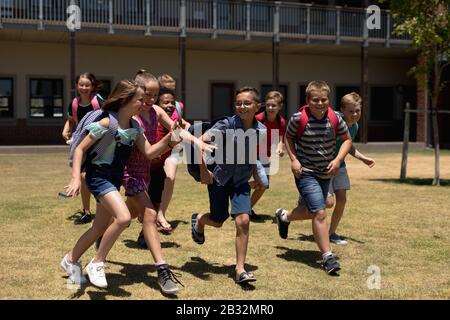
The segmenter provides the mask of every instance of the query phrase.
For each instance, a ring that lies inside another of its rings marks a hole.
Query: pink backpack
[[[299,122],[297,129],[297,138],[299,139],[303,134],[307,124],[311,115],[311,113],[310,109],[308,105],[302,106],[304,107],[299,108],[299,112],[301,112],[301,114]],[[328,108],[327,113],[327,117],[331,123],[334,129],[336,139],[338,137],[338,133],[339,121],[333,109],[329,107]]]
[[[76,125],[77,124],[79,123],[77,112],[81,98],[79,97],[75,97],[72,102],[72,117],[74,120]],[[97,110],[101,108],[97,98],[97,95],[95,95],[91,98],[91,102],[90,102],[93,107],[93,110]]]

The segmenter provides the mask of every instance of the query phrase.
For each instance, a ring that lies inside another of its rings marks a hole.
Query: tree
[[[441,83],[441,79],[443,71],[450,63],[448,58],[450,54],[450,30],[449,26],[450,20],[449,10],[450,6],[450,0],[380,0],[380,2],[388,2],[394,19],[395,25],[394,33],[399,34],[406,34],[410,36],[412,41],[412,46],[419,51],[420,58],[424,63],[416,65],[410,71],[416,78],[421,83],[427,87],[430,94],[433,135],[435,155],[435,175],[433,181],[433,185],[440,185],[440,164],[439,135],[437,106],[440,93],[445,86],[445,83]]]

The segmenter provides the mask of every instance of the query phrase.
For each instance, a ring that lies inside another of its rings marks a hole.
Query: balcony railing
[[[381,28],[372,30],[365,29],[366,14],[365,9],[317,6],[306,4],[285,3],[279,2],[261,2],[249,0],[239,2],[222,0],[80,0],[74,2],[79,6],[81,14],[81,28],[96,29],[100,32],[108,32],[113,33],[117,30],[138,30],[149,36],[154,32],[174,32],[184,36],[194,36],[198,34],[210,34],[213,39],[221,35],[243,36],[247,39],[258,37],[282,39],[304,39],[306,43],[315,40],[360,42],[366,38],[370,42],[380,42],[388,45],[395,42],[408,44],[407,37],[393,34],[393,19],[388,11],[381,11]],[[67,7],[73,3],[69,0],[0,0],[0,28],[24,24],[36,25],[37,29],[42,30],[51,25],[65,27],[68,18]]]

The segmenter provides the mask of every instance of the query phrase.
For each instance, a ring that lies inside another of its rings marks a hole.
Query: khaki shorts
[[[338,171],[337,175],[335,176],[330,179],[330,184],[328,192],[329,197],[333,195],[335,190],[350,190],[350,182],[348,174],[347,169],[346,167],[340,167]]]

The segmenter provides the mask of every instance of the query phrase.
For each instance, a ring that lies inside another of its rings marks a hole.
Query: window
[[[303,106],[307,104],[306,93],[306,91],[307,85],[300,85],[299,88],[299,106]]]
[[[379,121],[392,121],[394,114],[394,87],[391,86],[385,87],[372,86],[370,89],[371,90],[370,95],[370,120]]]
[[[210,112],[212,119],[223,116],[228,116],[234,114],[234,107],[233,105],[234,101],[235,89],[234,84],[230,83],[211,83],[211,103]]]
[[[358,86],[336,86],[335,95],[335,106],[333,106],[335,110],[340,110],[341,106],[341,100],[343,96],[352,92],[357,92],[355,93],[360,94],[360,87]]]
[[[106,100],[111,92],[111,80],[105,79],[99,79],[100,82],[101,80],[102,86],[102,87],[100,91],[97,93],[99,94],[103,97],[102,98]]]
[[[30,81],[30,118],[63,118],[63,79],[38,79],[32,78]]]
[[[0,78],[0,118],[6,118],[13,117],[14,106],[13,95],[13,79],[11,78]]]
[[[286,119],[287,118],[288,110],[288,85],[279,85],[278,91],[283,95],[283,101],[284,99],[282,111],[280,111],[280,115]],[[271,84],[266,84],[268,85],[262,85],[261,88],[260,92],[261,102],[264,102],[266,94],[271,91],[273,90]]]

